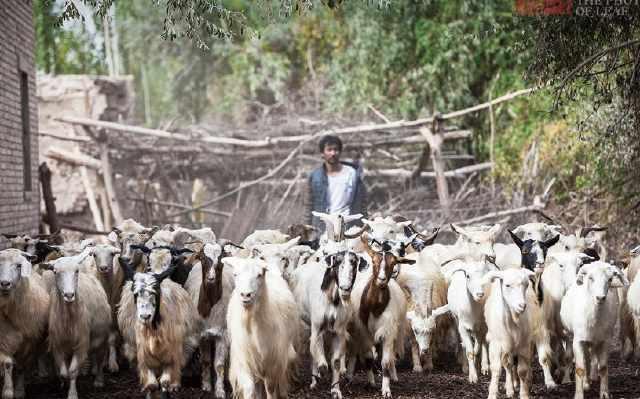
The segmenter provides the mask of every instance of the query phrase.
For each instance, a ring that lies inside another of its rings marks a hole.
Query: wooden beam
[[[75,153],[58,148],[54,147],[50,147],[44,155],[48,158],[78,166],[85,166],[97,170],[101,169],[101,165],[100,161],[88,155],[80,153]]]
[[[444,141],[441,131],[442,120],[435,118],[431,129],[424,127],[420,131],[428,143],[434,172],[435,174],[437,191],[440,204],[446,219],[450,214],[450,203],[448,185],[445,174],[445,162],[442,156],[442,145]]]
[[[295,143],[308,141],[312,138],[328,134],[339,135],[385,131],[397,129],[418,128],[433,123],[434,117],[423,118],[412,121],[397,121],[379,124],[370,124],[341,128],[324,129],[312,134],[272,137],[260,140],[251,140],[212,136],[200,137],[192,137],[185,134],[168,132],[164,130],[125,125],[119,123],[95,120],[86,118],[60,117],[54,120],[66,123],[95,127],[126,133],[135,133],[176,140],[185,141],[232,145],[248,147],[267,147],[277,144],[291,142]],[[440,119],[445,120],[455,118],[479,111],[495,105],[532,92],[537,88],[529,88],[504,95],[491,101],[461,110],[441,115]]]
[[[108,144],[105,142],[100,144],[100,149],[103,177],[111,211],[114,221],[114,225],[119,225],[123,222],[123,217],[121,212],[119,203],[117,198],[113,181],[113,174],[109,157]]]
[[[55,198],[53,195],[51,183],[51,171],[45,161],[39,165],[39,176],[42,189],[42,195],[47,215],[47,222],[50,227],[50,232],[56,232],[60,230],[60,225],[58,220],[55,202]]]
[[[68,141],[72,142],[83,143],[90,142],[91,140],[90,138],[86,137],[70,137],[49,132],[39,131],[38,133],[40,136],[49,137],[59,140],[64,141]]]

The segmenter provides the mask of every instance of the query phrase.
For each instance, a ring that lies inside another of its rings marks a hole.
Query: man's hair
[[[326,135],[321,138],[321,139],[319,143],[319,149],[321,153],[325,151],[324,150],[325,146],[330,145],[335,145],[337,146],[339,151],[343,151],[342,150],[343,145],[341,139],[336,136],[330,135]]]

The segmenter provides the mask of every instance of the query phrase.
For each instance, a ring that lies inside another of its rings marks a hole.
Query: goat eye
[[[589,281],[594,281],[593,277],[589,277]]]
[[[507,284],[504,286],[507,288],[511,288],[511,285]]]

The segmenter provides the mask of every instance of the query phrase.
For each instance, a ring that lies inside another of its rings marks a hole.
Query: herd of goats
[[[311,354],[311,387],[330,389],[332,398],[342,398],[341,383],[353,378],[357,363],[366,374],[369,385],[375,385],[374,366],[381,363],[383,398],[391,398],[391,382],[398,380],[395,363],[410,346],[414,372],[433,370],[433,359],[445,352],[454,352],[470,383],[477,383],[479,373],[491,375],[488,398],[497,398],[502,371],[506,374],[503,387],[508,398],[519,388],[520,398],[528,398],[532,379],[532,363],[536,353],[548,390],[575,379],[575,398],[582,399],[590,384],[600,379],[600,398],[608,398],[608,357],[615,325],[619,320],[624,357],[640,356],[640,279],[634,279],[640,266],[640,246],[631,251],[624,268],[605,261],[607,252],[602,243],[602,228],[585,228],[575,234],[562,234],[558,226],[530,222],[509,231],[513,244],[496,243],[502,226],[450,226],[459,237],[453,246],[434,243],[439,231],[419,232],[412,222],[398,216],[368,220],[359,215],[346,216],[315,213],[327,226],[322,236],[306,225],[291,225],[286,235],[278,230],[256,230],[240,244],[217,238],[211,228],[193,229],[171,226],[147,228],[128,218],[101,243],[91,239],[54,246],[51,236],[5,235],[11,248],[0,251],[0,365],[3,376],[2,399],[25,397],[25,373],[58,376],[68,384],[68,399],[77,399],[76,379],[81,373],[93,373],[95,387],[104,386],[104,369],[116,373],[124,358],[137,369],[141,386],[147,397],[167,397],[180,386],[183,369],[201,372],[202,390],[224,399],[227,379],[236,398],[286,398],[290,382],[297,377],[302,355]]]

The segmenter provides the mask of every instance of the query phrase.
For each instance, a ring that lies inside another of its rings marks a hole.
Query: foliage
[[[60,26],[58,16],[56,12],[56,3],[50,0],[34,0],[33,5],[36,34],[38,39],[36,43],[36,62],[39,68],[45,72],[57,74],[91,73],[96,74],[104,73],[101,50],[97,48],[82,25],[76,23],[73,29]]]
[[[607,2],[574,3],[576,14],[572,16],[531,18],[527,20],[533,34],[529,39],[520,42],[521,47],[533,48],[534,58],[527,75],[540,82],[552,82],[555,86],[555,106],[561,110],[563,104],[574,103],[580,104],[580,118],[575,122],[582,130],[595,132],[592,139],[600,151],[601,161],[608,165],[609,179],[601,179],[602,184],[613,190],[625,189],[619,182],[629,177],[640,181],[637,164],[640,159],[640,144],[637,139],[640,132],[640,18],[640,9],[635,3],[622,2],[611,8]],[[587,9],[590,15],[584,15]]]

